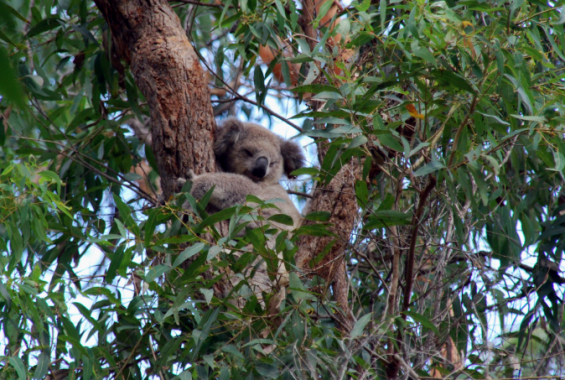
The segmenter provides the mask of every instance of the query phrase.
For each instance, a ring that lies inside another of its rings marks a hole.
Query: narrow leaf
[[[365,327],[371,319],[372,315],[372,313],[370,313],[365,315],[358,320],[356,322],[351,332],[350,337],[351,338],[353,339],[362,335],[363,331]]]
[[[149,283],[160,277],[162,275],[167,272],[171,269],[169,266],[165,265],[159,265],[157,266],[152,268],[145,277],[145,281]]]
[[[205,244],[200,242],[192,246],[185,249],[176,259],[173,264],[173,268],[175,268],[178,266],[183,262],[189,258],[200,252],[205,246]]]
[[[415,321],[419,323],[430,330],[439,335],[439,331],[437,328],[429,319],[418,313],[409,311],[402,312],[410,317]]]

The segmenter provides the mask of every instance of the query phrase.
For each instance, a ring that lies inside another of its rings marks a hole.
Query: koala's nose
[[[264,177],[266,174],[268,166],[268,161],[266,157],[259,157],[256,161],[251,174],[255,177],[260,179]]]

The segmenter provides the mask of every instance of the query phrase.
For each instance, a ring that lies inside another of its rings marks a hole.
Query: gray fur
[[[283,139],[270,131],[256,124],[250,123],[245,123],[233,118],[228,118],[218,130],[214,148],[216,159],[224,173],[204,174],[199,176],[189,173],[192,177],[193,185],[191,192],[196,199],[201,199],[210,188],[215,187],[209,202],[210,211],[221,210],[235,205],[244,203],[247,195],[254,195],[263,200],[278,199],[283,200],[274,204],[279,208],[281,213],[292,216],[295,228],[302,218],[284,188],[278,183],[284,173],[288,175],[294,170],[304,166],[304,156],[301,148],[297,143]],[[278,226],[285,229],[293,229],[288,226]],[[270,213],[280,213],[271,209]]]

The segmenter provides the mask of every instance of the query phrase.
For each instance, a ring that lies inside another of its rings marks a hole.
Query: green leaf
[[[161,264],[154,267],[149,271],[145,277],[145,281],[148,283],[153,282],[153,281],[171,270],[171,266]]]
[[[378,228],[388,227],[398,225],[406,225],[410,224],[411,216],[408,214],[403,212],[392,210],[381,210],[376,212],[369,217],[369,221],[363,226],[363,229],[370,230]]]
[[[5,286],[1,281],[0,283],[0,294],[3,298],[8,308],[10,308],[12,301],[10,295],[7,290]]]
[[[262,95],[265,91],[265,78],[261,69],[259,65],[257,65],[254,69],[254,81],[257,99],[259,99],[259,103],[262,104],[263,95],[262,97]]]
[[[22,21],[27,24],[31,23],[17,11],[12,7],[10,5],[6,4],[7,3],[3,1],[1,2],[0,3],[0,14],[4,15],[11,14],[13,15]]]
[[[412,34],[415,39],[418,39],[420,38],[418,29],[416,24],[415,17],[418,7],[414,6],[411,10],[408,20],[407,25],[407,30]],[[417,40],[413,40],[413,45],[415,42],[417,45]],[[412,47],[414,51],[414,48],[412,44]]]
[[[518,119],[528,121],[540,122],[542,123],[546,122],[546,118],[542,116],[526,116],[511,114],[510,116],[515,118]]]
[[[36,379],[44,379],[47,372],[49,368],[50,362],[50,358],[49,354],[45,352],[41,352],[38,357],[36,369],[34,372],[33,378]]]
[[[349,145],[347,148],[348,149],[352,149],[360,146],[365,144],[368,140],[366,136],[362,135],[357,135]]]
[[[200,288],[199,291],[204,295],[206,303],[209,305],[211,301],[214,294],[214,290],[212,289]]]
[[[314,221],[327,221],[331,218],[331,213],[327,211],[316,211],[311,213],[310,213],[304,217],[304,219]]]
[[[365,315],[358,320],[356,322],[352,330],[351,329],[350,338],[352,339],[356,338],[362,335],[365,327],[371,319],[372,317],[372,313],[370,313]]]
[[[314,124],[326,124],[351,125],[350,121],[343,119],[335,117],[325,117],[327,118],[322,118],[315,120],[314,119]]]
[[[325,91],[319,93],[312,98],[315,100],[327,99],[332,100],[338,100],[343,99],[343,96],[339,93],[338,93],[331,91]]]
[[[157,224],[157,220],[160,212],[161,212],[161,210],[157,208],[156,208],[149,211],[149,215],[147,220],[145,224],[145,237],[144,241],[146,247],[149,247]]]
[[[446,167],[445,166],[444,164],[438,161],[431,161],[430,163],[422,167],[414,172],[414,176],[418,177],[419,176],[427,175],[428,174],[433,173]]]
[[[239,350],[232,344],[227,344],[221,348],[222,351],[233,355],[238,358],[245,360],[245,358]],[[248,345],[248,344],[244,346],[244,347]]]
[[[52,30],[65,24],[60,18],[54,17],[51,18],[47,18],[41,21],[37,24],[32,27],[27,34],[27,38],[30,38],[47,31]]]
[[[411,45],[412,51],[413,54],[425,60],[434,66],[437,66],[437,62],[434,56],[430,51],[428,48],[420,46],[417,41],[413,41]]]
[[[368,184],[364,181],[357,180],[355,183],[355,192],[359,206],[365,208],[367,205],[369,201],[369,193],[367,185]]]
[[[446,70],[431,70],[431,76],[441,84],[445,86],[452,86],[457,88],[463,91],[471,93],[475,95],[477,93],[473,88],[468,82],[466,78],[452,71]]]
[[[291,291],[294,298],[299,301],[303,299],[309,299],[313,297],[306,291],[306,289],[298,276],[294,271],[289,274],[289,287]]]
[[[18,79],[16,72],[12,67],[10,63],[8,54],[6,50],[3,46],[0,46],[0,71],[2,74],[2,78],[0,81],[0,95],[5,96],[7,100],[12,101],[18,107],[21,109],[26,109],[26,102],[23,89]]]
[[[202,222],[197,228],[198,232],[199,231],[208,226],[210,226],[214,224],[223,220],[226,220],[230,218],[234,215],[237,210],[238,206],[232,206],[232,207],[222,210],[210,216],[203,221]]]
[[[194,245],[187,248],[177,257],[173,264],[173,268],[176,268],[186,260],[198,253],[205,247],[205,244],[200,242],[195,244]]]
[[[324,1],[319,8],[316,19],[313,22],[314,28],[318,28],[320,20],[325,16],[333,4],[333,1]]]
[[[24,365],[23,361],[19,357],[15,356],[11,356],[9,359],[10,364],[14,367],[18,375],[19,380],[26,380],[27,376],[27,372]]]
[[[371,0],[364,0],[361,4],[357,4],[353,3],[352,5],[359,11],[362,12],[366,12],[369,8],[371,4]],[[330,3],[332,3],[331,1]]]
[[[223,249],[219,246],[211,246],[208,251],[207,260],[211,260],[219,254],[222,250]]]
[[[409,311],[404,311],[402,313],[410,317],[417,322],[419,322],[422,326],[427,328],[432,331],[438,335],[440,335],[439,331],[437,328],[429,319],[418,313]]]
[[[503,120],[499,117],[495,115],[486,114],[479,111],[475,111],[478,113],[486,117],[491,118],[495,120],[499,123],[503,125],[509,125],[511,124]]]
[[[379,6],[380,18],[381,26],[381,30],[385,30],[386,15],[387,7],[387,1],[385,0],[380,0]]]
[[[337,94],[341,94],[341,92],[336,88],[327,84],[308,84],[308,85],[296,87],[291,89],[290,91],[295,92],[297,92],[301,94],[306,93],[318,94],[322,92],[334,92]]]
[[[106,273],[106,279],[107,283],[111,284],[121,266],[123,258],[124,258],[124,252],[125,250],[123,245],[116,250],[116,251],[112,258],[108,269]]]
[[[118,195],[114,193],[113,196],[114,201],[120,213],[121,218],[126,226],[134,233],[136,237],[140,237],[140,230],[138,225],[132,217],[130,208],[124,203]]]
[[[291,226],[295,225],[293,220],[290,216],[283,214],[276,214],[269,217],[268,220],[271,221],[285,225]]]
[[[297,169],[292,172],[291,175],[292,176],[307,175],[315,176],[319,175],[319,170],[318,168],[310,167],[306,167],[298,169]]]
[[[357,35],[352,41],[346,44],[346,48],[349,49],[365,45],[372,41],[377,36],[373,33],[365,32],[361,32],[357,34]]]
[[[378,139],[380,143],[384,146],[388,148],[390,148],[396,151],[401,152],[403,151],[403,146],[390,134],[383,134],[378,136]]]
[[[17,44],[12,41],[5,33],[0,30],[0,39],[22,50],[26,48],[25,45]]]

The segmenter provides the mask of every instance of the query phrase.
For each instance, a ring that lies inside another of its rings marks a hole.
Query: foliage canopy
[[[298,276],[293,259],[299,234],[324,234],[324,212],[309,215],[320,224],[290,235],[281,234],[277,246],[292,273],[290,287],[275,329],[263,306],[242,281],[226,299],[218,299],[212,290],[228,269],[240,274],[259,256],[276,268],[277,254],[265,248],[266,231],[251,231],[236,239],[250,208],[238,206],[210,216],[200,209],[192,219],[182,219],[180,205],[191,196],[182,192],[159,207],[151,204],[158,197],[157,170],[151,148],[130,126],[133,119],[147,121],[148,106],[128,68],[115,56],[106,22],[92,1],[15,1],[0,3],[0,266],[1,378],[110,378],[139,379],[358,378],[431,377],[470,378],[563,375],[564,277],[565,194],[563,189],[565,162],[565,31],[565,8],[543,1],[355,1],[336,14],[333,29],[321,21],[332,2],[323,3],[314,21],[316,39],[305,34],[300,14],[303,4],[292,1],[171,2],[191,40],[208,65],[216,115],[262,109],[267,115],[278,99],[311,105],[289,111],[287,117],[297,116],[302,135],[314,138],[327,150],[320,165],[302,170],[302,180],[328,183],[349,159],[360,163],[355,188],[359,221],[344,252],[350,283],[350,306],[356,321],[351,331],[343,331],[336,322],[337,306],[323,280]],[[260,46],[272,48],[278,55],[270,64],[260,64]],[[230,220],[230,233],[222,237],[212,226],[220,220]],[[226,87],[226,83],[261,106],[240,101]],[[249,299],[243,308],[236,308],[230,299],[244,295]],[[254,249],[242,255],[231,255],[249,245]],[[202,231],[210,232],[214,242],[201,239]]]

